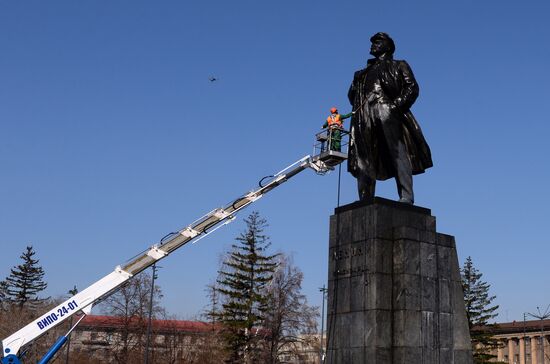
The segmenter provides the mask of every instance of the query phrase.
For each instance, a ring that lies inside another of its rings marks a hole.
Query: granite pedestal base
[[[473,364],[470,341],[455,243],[453,236],[436,233],[436,221],[429,209],[403,204],[380,198],[375,198],[370,201],[362,201],[337,208],[330,222],[327,345],[326,364],[366,363],[380,364]]]

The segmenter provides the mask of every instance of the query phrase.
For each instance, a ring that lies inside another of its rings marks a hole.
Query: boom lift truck
[[[2,364],[21,364],[24,353],[21,349],[26,347],[49,330],[63,322],[75,314],[80,312],[81,316],[66,335],[60,337],[39,362],[39,364],[47,364],[63,346],[71,332],[85,316],[91,312],[93,306],[114,292],[132,277],[146,269],[184,245],[190,242],[194,243],[235,219],[235,214],[305,169],[310,168],[320,175],[324,174],[347,159],[347,153],[338,151],[330,150],[330,133],[326,130],[316,133],[316,141],[313,156],[307,155],[274,175],[263,178],[256,189],[249,192],[221,208],[214,209],[186,227],[163,238],[160,243],[152,246],[136,257],[116,268],[110,273],[75,295],[36,319],[10,336],[2,340]],[[343,131],[344,135],[348,135],[347,131]],[[267,179],[266,183],[262,184]]]

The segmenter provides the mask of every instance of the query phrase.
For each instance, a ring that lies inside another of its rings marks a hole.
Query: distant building
[[[493,331],[495,337],[502,344],[492,354],[497,356],[497,360],[503,362],[511,364],[550,364],[550,320],[538,320],[536,321],[516,321],[496,324]]]
[[[131,319],[126,321],[123,317],[101,316],[90,315],[84,318],[72,333],[70,340],[70,354],[74,359],[69,362],[115,363],[114,353],[121,352],[126,347],[128,351],[135,351],[128,355],[140,356],[139,362],[143,362],[142,358],[146,340],[147,322],[143,320]],[[170,358],[170,362],[178,363],[193,362],[190,358],[197,355],[198,350],[204,349],[205,343],[214,336],[217,327],[208,323],[195,321],[173,320],[152,320],[152,332],[150,344],[150,355],[159,358]]]
[[[133,345],[139,347],[139,362],[143,362],[142,358],[146,332],[146,322],[136,320],[125,320],[118,317],[90,315],[84,318],[71,335],[71,363],[83,363],[106,364],[114,363],[113,353],[120,349],[123,332],[129,332],[129,346]],[[162,358],[174,363],[201,363],[200,355],[210,349],[219,348],[220,343],[215,341],[218,328],[211,324],[197,321],[171,320],[152,320],[151,364]],[[511,364],[550,364],[550,320],[518,321],[504,323],[499,323],[494,326],[494,336],[502,344],[493,352],[498,361]],[[301,341],[281,354],[281,362],[291,364],[319,364],[319,335],[302,336]]]
[[[316,364],[321,363],[321,355],[319,345],[320,336],[316,334],[314,335],[300,335],[299,341],[290,345],[281,351],[281,355],[279,357],[280,362],[284,364]]]
[[[128,362],[142,363],[146,339],[147,325],[146,320],[130,319],[126,320],[122,317],[89,315],[85,317],[72,333],[70,340],[70,364],[109,364],[117,362],[116,355],[122,355],[125,346],[130,358]],[[221,346],[219,339],[219,327],[209,323],[195,321],[173,320],[152,320],[152,332],[150,344],[150,363],[166,362],[171,363],[195,363],[200,364],[212,359],[212,352],[220,350]],[[288,346],[282,353],[280,357],[281,362],[287,364],[316,364],[320,362],[319,343],[319,335],[308,335],[300,338],[299,342]]]

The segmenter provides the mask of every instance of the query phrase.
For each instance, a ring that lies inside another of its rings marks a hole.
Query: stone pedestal
[[[375,364],[469,364],[473,362],[454,237],[436,232],[436,222],[429,209],[404,204],[380,198],[375,198],[371,201],[361,201],[337,208],[330,222],[327,346],[326,364],[370,363]]]

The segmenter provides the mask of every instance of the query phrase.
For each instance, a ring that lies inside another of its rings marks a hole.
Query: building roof
[[[147,325],[147,320],[136,317],[134,318],[130,318],[110,316],[92,315],[87,315],[80,323],[78,327],[81,329],[114,330],[127,326],[138,327]],[[153,331],[179,332],[198,333],[211,331],[217,329],[216,325],[209,323],[198,321],[176,320],[156,320],[152,320],[152,327]]]
[[[543,331],[550,331],[550,320],[529,320],[527,321],[516,321],[500,323],[496,323],[487,327],[474,327],[474,331],[485,331],[490,328],[491,333],[496,334],[507,334],[527,332],[540,332],[542,327]]]

